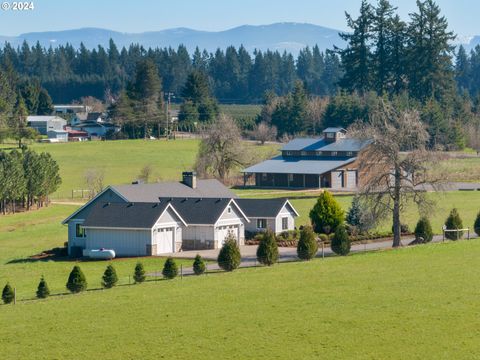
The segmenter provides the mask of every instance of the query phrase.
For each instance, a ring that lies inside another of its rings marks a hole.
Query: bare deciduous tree
[[[204,132],[195,166],[197,173],[201,176],[205,176],[212,175],[219,178],[223,181],[227,179],[231,171],[248,163],[248,152],[242,141],[241,133],[235,122],[231,117],[221,114]]]
[[[360,195],[376,218],[385,218],[388,214],[392,215],[394,236],[393,247],[401,246],[401,223],[400,219],[402,210],[412,200],[421,210],[425,211],[433,205],[427,198],[425,191],[426,186],[436,189],[439,184],[439,178],[435,178],[432,171],[432,166],[434,162],[434,153],[427,150],[428,134],[420,119],[417,111],[398,111],[385,102],[371,117],[367,123],[358,123],[351,127],[350,136],[372,141],[359,155],[359,172],[362,176],[362,180],[359,186]]]
[[[104,186],[104,177],[105,173],[103,169],[99,169],[94,168],[90,169],[86,169],[84,176],[85,184],[90,193],[91,198],[103,190]]]
[[[257,140],[262,145],[264,145],[266,141],[274,141],[277,137],[277,129],[275,126],[271,126],[267,124],[268,123],[261,121],[255,128],[252,132],[252,135],[253,139]]]
[[[152,176],[153,172],[153,167],[150,165],[145,165],[141,170],[139,176],[138,175],[139,180],[141,180],[146,183],[148,183]]]
[[[322,118],[329,101],[328,99],[319,97],[312,97],[307,103],[307,114],[305,120],[307,124],[307,128],[313,135],[317,135],[317,131],[321,131],[322,125]]]

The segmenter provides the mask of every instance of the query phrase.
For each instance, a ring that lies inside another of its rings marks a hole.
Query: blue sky
[[[175,27],[187,27],[200,30],[218,31],[245,24],[257,25],[278,22],[305,22],[345,30],[344,10],[356,15],[361,0],[182,0],[32,0],[36,9],[32,11],[17,12],[0,10],[0,35],[16,35],[27,32],[61,30],[84,27],[98,27],[125,32],[138,32],[158,30]],[[437,0],[448,19],[452,30],[461,35],[473,35],[480,34],[480,25],[477,19],[480,8],[480,1],[470,0]],[[400,15],[405,18],[415,9],[415,0],[391,0],[392,4],[398,6]]]

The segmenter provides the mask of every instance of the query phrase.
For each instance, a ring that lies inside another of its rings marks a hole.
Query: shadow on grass
[[[67,248],[62,248],[56,247],[58,248],[53,248],[49,250],[46,250],[38,254],[34,255],[24,258],[14,259],[7,262],[6,264],[32,263],[38,262],[55,261],[61,261],[65,262],[78,261],[78,259],[69,257],[67,253]]]

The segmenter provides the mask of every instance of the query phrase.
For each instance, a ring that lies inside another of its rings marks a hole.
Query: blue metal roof
[[[325,159],[323,160],[317,160],[301,158],[284,158],[279,156],[247,168],[242,171],[245,173],[285,173],[308,174],[323,174],[342,166],[351,163],[357,159],[354,157],[346,159],[344,158],[333,158],[330,160]]]
[[[315,151],[319,150],[324,151],[360,151],[362,148],[370,143],[370,141],[364,141],[350,138],[340,139],[334,142],[328,142],[323,139],[315,138],[299,138],[291,141],[287,144],[280,150],[285,151]]]

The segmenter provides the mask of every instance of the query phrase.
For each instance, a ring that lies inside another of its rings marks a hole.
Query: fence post
[[[14,306],[16,303],[16,287],[14,287]]]
[[[468,227],[467,232],[467,240],[470,240],[470,231]]]
[[[324,245],[323,240],[321,244],[322,244],[322,259],[324,259]]]

